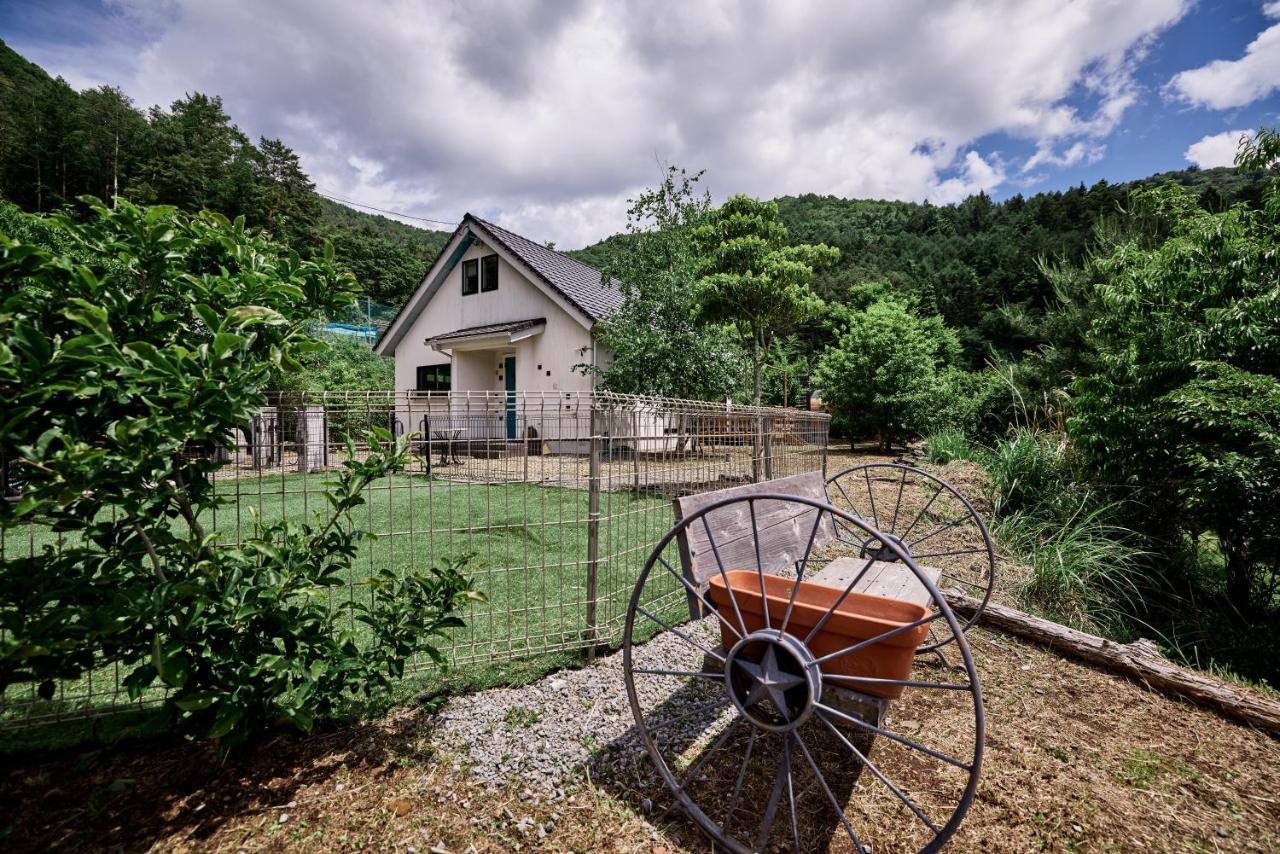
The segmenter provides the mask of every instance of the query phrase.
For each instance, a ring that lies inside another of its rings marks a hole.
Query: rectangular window
[[[462,295],[468,295],[477,294],[479,287],[479,261],[473,260],[464,261],[462,265]]]
[[[417,376],[417,391],[448,392],[451,386],[451,364],[431,365],[418,366],[416,370]]]
[[[491,291],[496,291],[498,288],[498,257],[496,254],[484,257],[481,261],[481,290],[486,292]]]

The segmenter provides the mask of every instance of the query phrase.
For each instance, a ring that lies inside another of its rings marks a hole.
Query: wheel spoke
[[[796,741],[828,799],[853,843],[858,854],[864,854],[867,850],[858,837],[847,817],[844,809],[839,803],[802,738],[796,733]],[[818,718],[829,726],[825,719]]]
[[[965,580],[946,572],[940,572],[940,577],[948,579],[958,583],[982,590],[987,589],[982,585],[975,582]]]
[[[708,762],[713,755],[725,744],[742,718],[734,717],[727,726],[724,731],[707,751],[703,754],[686,775],[684,783],[681,784],[681,788],[687,788],[695,779],[697,775]]]
[[[819,716],[819,720],[845,745],[872,774],[889,788],[908,808],[916,816],[935,834],[942,832],[891,780],[878,769],[874,763],[851,742],[829,721],[825,717]]]
[[[903,468],[901,471],[901,476],[898,493],[896,499],[892,518],[888,533],[892,535],[895,532],[896,524],[899,512],[906,479],[907,469]]]
[[[760,824],[758,828],[755,849],[759,851],[765,850],[767,841],[772,830],[781,797],[784,781],[784,773],[787,768],[787,757],[784,749],[784,754],[778,764],[778,769],[775,775],[773,787]]]
[[[984,553],[986,549],[967,549],[965,550],[960,550],[931,553],[927,553],[911,556],[915,559],[934,557],[956,556],[960,555]]]
[[[961,524],[971,517],[967,515],[951,520],[941,525],[928,533],[928,534],[906,544],[908,550],[950,528],[955,527]]]
[[[729,827],[738,802],[756,740],[760,731],[753,727],[750,731],[750,739],[739,771],[737,776],[730,803],[724,820],[721,826],[721,835],[725,837],[729,836]]]
[[[717,564],[718,569],[727,591],[741,630],[739,637],[744,637],[748,634],[740,608],[728,579],[725,567],[707,520],[707,514],[704,514],[701,518],[708,540]]]
[[[874,561],[872,558],[867,558],[863,566],[828,610],[817,622],[803,640],[807,644],[825,625],[838,608],[861,580]]]
[[[921,518],[924,516],[943,490],[943,486],[940,484],[924,507],[919,511],[911,523],[901,536],[901,539],[905,541]]]
[[[725,709],[728,705],[728,698],[719,698],[711,702],[684,712],[655,724],[646,724],[646,729],[651,732],[660,730],[682,721],[690,717],[716,709]]]
[[[971,769],[971,765],[939,751],[933,749],[907,738],[874,725],[821,703],[815,703],[815,708],[821,717],[823,712],[853,724],[858,727],[880,735],[944,762],[967,771]]]
[[[668,624],[645,609],[641,606],[637,606],[636,610],[643,615],[667,631],[684,640],[688,643],[693,646],[723,663],[726,661],[725,656],[699,643],[688,636],[684,632],[677,628]]]
[[[692,583],[685,578],[682,573],[678,572],[662,557],[658,556],[658,561],[694,596],[706,607],[709,612],[717,617],[733,634],[739,638],[745,637],[745,633],[739,631],[736,627],[732,626]]]
[[[785,634],[794,606],[800,585],[803,579],[815,540],[822,521],[822,509],[816,511],[814,526],[809,536],[802,559],[797,564],[797,574],[796,583],[792,587],[783,621],[779,630],[779,634]]]
[[[852,645],[814,659],[810,666],[819,665],[827,661],[847,655],[882,641],[902,634],[915,628],[932,622],[942,617],[942,612],[935,612],[917,620],[897,627],[868,639],[861,641]]]
[[[891,686],[912,687],[949,690],[970,690],[971,686],[968,682],[962,683],[945,683],[925,681],[854,676],[824,673],[821,678],[825,681],[831,681],[848,682],[857,684]]]
[[[795,796],[791,754],[792,756],[792,742],[795,736],[793,731],[784,740],[784,755],[786,770],[786,788],[788,799],[791,829],[795,854],[800,854],[801,850],[798,826],[798,819]]]
[[[717,680],[723,680],[726,675],[722,672],[692,671],[649,668],[632,668],[632,672],[646,675],[703,678]]]
[[[858,512],[856,506],[842,485],[837,478],[832,481],[841,494],[849,506],[851,512],[856,516],[862,516]]]
[[[880,529],[880,525],[869,474],[869,468],[864,468],[864,478],[873,516],[873,528],[878,531]]]
[[[760,540],[755,511],[755,498],[748,498],[748,504],[754,548],[756,558],[764,623],[766,629],[771,629],[771,624],[769,602],[767,594],[760,545]]]

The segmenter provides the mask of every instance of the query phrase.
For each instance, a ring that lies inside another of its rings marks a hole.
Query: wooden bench
[[[758,559],[763,572],[796,577],[807,554],[810,562],[837,538],[832,516],[799,502],[764,499],[751,503],[741,501],[707,512],[700,521],[681,529],[677,542],[684,575],[703,593],[711,576],[724,569],[756,569]],[[815,471],[673,499],[676,518],[681,519],[725,499],[764,494],[797,496],[829,503],[822,472]],[[931,594],[904,563],[873,561],[853,588],[855,592],[909,601],[927,608],[931,607]],[[805,568],[802,580],[844,589],[867,564],[867,559],[856,556],[837,557],[822,567]],[[856,713],[873,725],[880,725],[889,701],[848,689],[827,687],[823,691],[834,693],[845,711]],[[688,595],[690,614],[696,620],[706,615],[698,597]],[[941,572],[937,568],[919,567],[935,584]]]

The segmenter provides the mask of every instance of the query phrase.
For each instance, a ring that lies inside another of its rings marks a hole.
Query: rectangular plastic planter
[[[807,645],[815,657],[819,658],[925,617],[930,612],[922,606],[901,600],[854,592],[850,592],[821,630]],[[927,634],[928,626],[922,625],[852,653],[837,657],[819,665],[823,673],[888,679],[909,679],[916,649]],[[787,633],[804,639],[841,595],[843,589],[813,582],[800,582],[791,616],[787,625]],[[765,628],[759,572],[749,570],[733,570],[726,573],[749,633]],[[781,626],[796,580],[766,573],[763,577],[771,625],[775,630]],[[737,617],[721,576],[717,573],[709,579],[708,598],[728,623],[737,628]],[[880,697],[897,698],[902,692],[902,686],[842,682],[839,686]],[[737,640],[737,636],[721,623],[722,642],[728,650]]]

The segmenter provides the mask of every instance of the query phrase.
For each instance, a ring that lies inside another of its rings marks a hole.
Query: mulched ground
[[[153,742],[29,761],[0,768],[0,827],[7,850],[83,849],[158,850],[432,850],[644,851],[706,850],[707,845],[658,788],[628,789],[616,782],[570,784],[561,797],[544,798],[514,785],[494,792],[475,781],[461,761],[432,751],[432,715],[405,710],[382,722],[313,735],[269,739],[219,767],[206,749],[184,744]],[[985,689],[988,725],[986,764],[977,798],[951,849],[1016,850],[1280,851],[1280,740],[1004,636],[975,630],[972,643]]]

